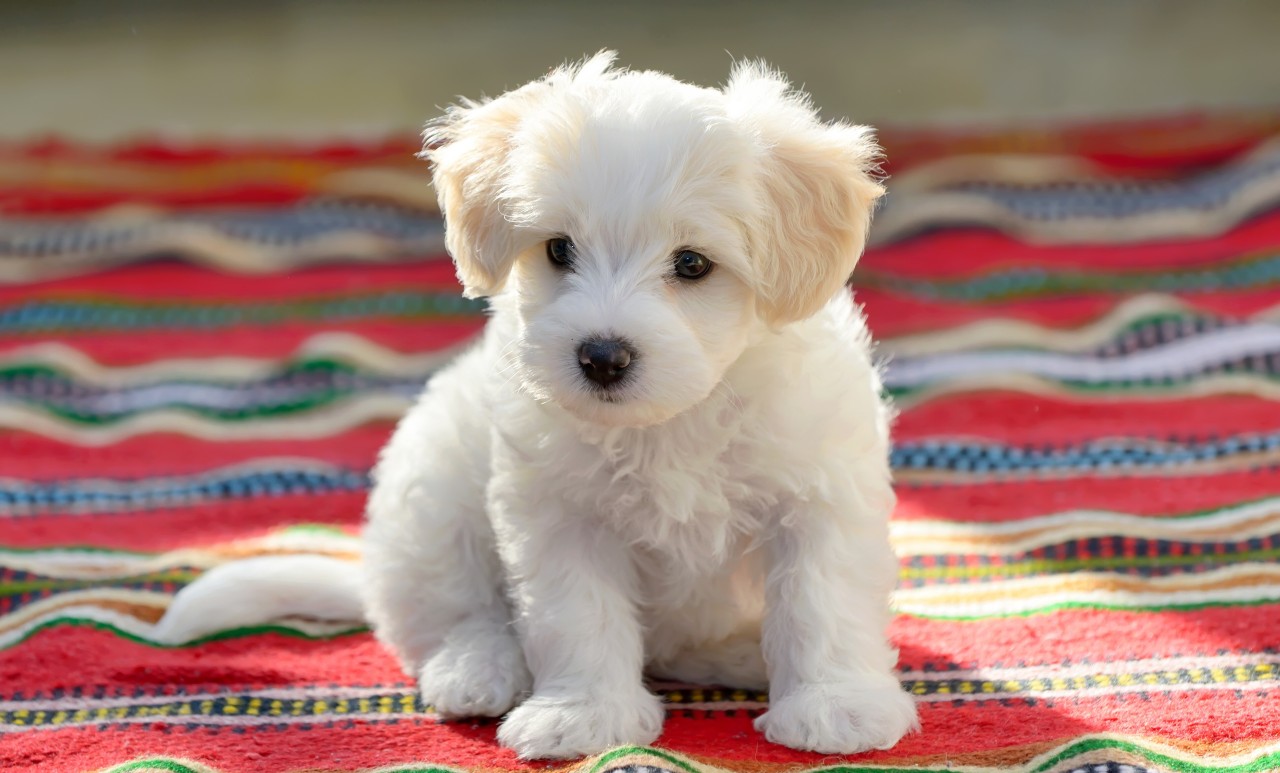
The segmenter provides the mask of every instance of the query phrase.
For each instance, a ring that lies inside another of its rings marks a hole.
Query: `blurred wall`
[[[543,73],[550,65],[605,47],[619,48],[624,63],[711,84],[723,81],[733,57],[766,57],[810,89],[827,114],[872,122],[986,121],[1157,112],[1199,106],[1280,104],[1280,3],[1275,0],[913,0],[798,2],[597,2],[490,0],[431,2],[280,0],[193,2],[3,0],[0,11],[0,137],[50,131],[97,139],[151,130],[199,134],[325,134],[412,129],[456,95],[493,94]]]

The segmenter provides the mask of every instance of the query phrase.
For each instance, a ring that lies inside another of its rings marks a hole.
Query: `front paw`
[[[599,697],[594,696],[556,697],[536,694],[509,714],[497,731],[500,744],[516,751],[522,759],[567,759],[599,753],[620,745],[646,745],[652,743],[661,732],[664,712],[660,699],[644,690],[638,690],[625,697],[614,695]]]
[[[888,749],[909,732],[919,728],[914,701],[894,680],[881,677],[873,681],[884,684],[809,684],[796,686],[771,702],[767,712],[755,720],[755,726],[769,741],[796,749],[829,754],[851,754],[873,749]]]
[[[502,629],[494,631],[480,631],[472,635],[456,637],[431,656],[419,672],[420,693],[424,703],[432,706],[437,715],[447,718],[485,716],[496,717],[503,715],[515,705],[519,697],[529,691],[532,681],[519,644],[513,635]]]

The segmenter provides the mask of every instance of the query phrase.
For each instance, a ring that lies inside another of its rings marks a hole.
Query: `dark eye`
[[[567,268],[571,267],[573,260],[573,243],[567,238],[559,237],[548,240],[546,244],[546,250],[548,259],[554,265],[561,268]]]
[[[714,264],[702,254],[689,250],[683,250],[674,256],[674,267],[676,275],[684,279],[694,280],[702,278],[710,272]]]

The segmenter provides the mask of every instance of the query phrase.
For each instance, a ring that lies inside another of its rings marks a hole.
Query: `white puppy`
[[[891,746],[916,725],[915,706],[894,677],[896,653],[885,638],[896,565],[886,532],[894,497],[887,460],[889,422],[863,321],[846,287],[882,189],[871,175],[879,154],[869,128],[821,122],[806,97],[762,65],[741,64],[723,90],[695,87],[655,72],[620,72],[607,52],[489,101],[453,108],[426,133],[451,254],[468,295],[492,297],[493,317],[481,342],[433,379],[381,455],[368,508],[362,580],[314,558],[262,559],[222,567],[181,594],[157,634],[178,642],[218,627],[284,614],[347,615],[362,609],[376,632],[420,683],[423,699],[445,716],[504,715],[498,739],[526,758],[564,758],[655,741],[662,727],[663,704],[645,688],[642,675],[770,690],[771,708],[755,722],[769,740],[799,749],[841,754]]]

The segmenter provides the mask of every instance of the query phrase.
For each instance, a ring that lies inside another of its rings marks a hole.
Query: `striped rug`
[[[574,766],[585,773],[779,773],[796,769],[1021,773],[1243,772],[1280,768],[1280,170],[1280,112],[1257,112],[1014,131],[886,131],[892,189],[854,283],[887,360],[886,386],[901,406],[893,455],[901,500],[892,529],[902,564],[895,625],[903,687],[917,698],[924,730],[885,752],[831,759],[771,746],[750,728],[768,695],[706,685],[654,684],[670,707],[658,749],[627,748]],[[0,145],[0,771],[486,771],[528,769],[494,743],[494,722],[438,722],[368,632],[299,620],[222,633],[181,649],[158,646],[150,633],[175,592],[205,568],[242,555],[306,551],[354,558],[369,464],[416,390],[482,327],[482,305],[459,298],[437,215],[410,137],[375,143],[186,145],[150,142],[91,147],[51,140]]]

